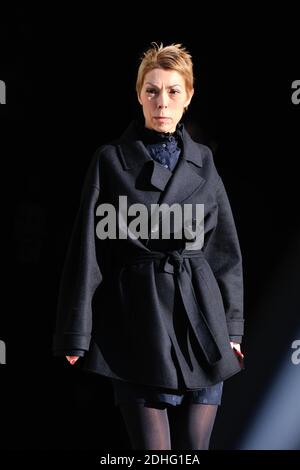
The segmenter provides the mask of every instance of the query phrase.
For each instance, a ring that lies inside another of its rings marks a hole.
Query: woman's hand
[[[79,356],[66,356],[67,359],[71,365],[74,365],[79,358]]]
[[[241,345],[239,343],[231,342],[230,343],[232,348],[237,350],[239,354],[242,357],[240,358],[244,358],[244,356],[242,352],[241,351]]]
[[[230,343],[232,348],[236,348],[239,352],[241,352],[241,348],[240,350],[241,345],[238,343],[233,342],[231,341]]]

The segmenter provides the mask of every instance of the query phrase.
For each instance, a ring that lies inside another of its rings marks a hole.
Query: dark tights
[[[154,405],[150,406],[146,406],[141,403],[122,403],[120,408],[127,430],[130,440],[133,449],[154,450],[186,449],[195,450],[208,450],[210,438],[216,416],[218,405],[197,404],[185,403],[173,407],[165,408]]]

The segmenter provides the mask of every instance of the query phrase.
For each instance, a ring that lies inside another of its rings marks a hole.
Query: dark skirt
[[[223,388],[223,381],[211,386],[192,391],[187,391],[183,393],[178,393],[174,392],[166,393],[166,389],[153,386],[135,384],[115,379],[111,379],[114,393],[114,402],[115,406],[128,402],[142,403],[146,406],[157,405],[162,407],[179,405],[184,402],[203,404],[220,405]]]

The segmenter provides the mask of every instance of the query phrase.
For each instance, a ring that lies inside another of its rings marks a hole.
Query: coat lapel
[[[191,197],[195,191],[199,189],[205,182],[204,178],[200,175],[196,168],[202,167],[202,155],[199,147],[191,138],[183,127],[183,152],[175,169],[174,173],[159,202],[160,204],[164,203],[171,205],[174,203],[182,203]]]
[[[168,183],[172,176],[172,172],[152,159],[143,143],[140,139],[136,131],[133,122],[118,142],[119,153],[124,171],[128,172],[128,176],[132,182],[130,188],[133,193],[133,203],[139,202],[145,204],[149,212],[152,204],[157,204],[162,192],[167,187]]]
[[[138,188],[144,186],[145,190],[149,189],[163,191],[165,188],[172,175],[171,171],[152,159],[143,143],[140,141],[136,141],[129,144],[121,145],[119,148],[123,157],[124,168],[125,170],[134,172],[136,181],[135,187]],[[152,188],[149,187],[150,184]]]
[[[121,157],[124,170],[130,172],[134,180],[134,185],[131,185],[133,197],[130,203],[144,203],[151,215],[151,204],[164,204],[182,203],[187,200],[204,184],[205,180],[200,174],[202,165],[202,155],[200,147],[194,142],[183,127],[183,151],[173,173],[169,170],[152,159],[143,143],[139,138],[137,134],[133,122],[118,142],[119,148],[119,152]]]
[[[161,191],[164,191],[170,179],[171,179],[172,173],[168,168],[166,168],[157,162],[153,160],[153,167],[151,177],[151,182],[152,186],[153,186]]]

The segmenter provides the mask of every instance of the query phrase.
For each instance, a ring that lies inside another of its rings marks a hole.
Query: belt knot
[[[175,272],[180,272],[184,270],[184,268],[183,264],[184,258],[178,253],[167,253],[167,255],[163,260],[163,271],[166,272],[173,274]]]

